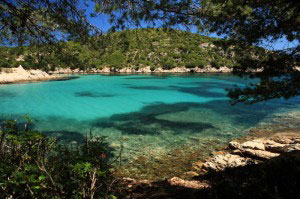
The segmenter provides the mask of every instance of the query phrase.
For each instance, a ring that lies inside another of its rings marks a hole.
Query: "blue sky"
[[[90,17],[89,14],[93,12],[94,10],[94,3],[90,1],[88,1],[89,6],[87,7],[82,4],[84,3],[81,3],[81,6],[85,6],[84,7],[88,16],[88,21],[89,19],[90,23],[97,27],[104,32],[106,32],[111,28],[111,24],[109,22],[109,16],[105,15],[101,15],[95,18]],[[263,42],[261,46],[268,49],[273,50],[277,50],[289,48],[293,47],[299,44],[296,43],[298,42],[289,42],[284,38],[282,38],[272,43],[265,41]],[[213,37],[222,38],[213,33],[212,33],[207,36]],[[197,32],[196,31],[192,29],[193,32]],[[133,27],[128,27],[131,28],[135,28]]]

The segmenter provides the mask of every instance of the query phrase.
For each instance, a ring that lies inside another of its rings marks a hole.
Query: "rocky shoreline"
[[[223,149],[225,150],[213,152],[211,157],[209,157],[204,161],[198,161],[192,164],[193,171],[188,172],[192,178],[188,179],[182,179],[176,176],[172,178],[160,181],[138,180],[127,178],[123,178],[123,183],[126,184],[130,198],[143,198],[140,196],[163,194],[165,198],[174,197],[174,195],[182,193],[182,191],[188,191],[189,194],[193,194],[199,192],[199,190],[203,190],[205,192],[212,189],[215,184],[212,180],[217,176],[226,181],[225,176],[228,175],[223,173],[230,169],[235,169],[244,171],[254,166],[260,167],[260,165],[269,165],[275,163],[276,166],[282,159],[295,160],[300,161],[300,132],[284,132],[282,133],[276,133],[268,136],[252,138],[237,140],[229,142],[228,146]],[[236,176],[233,178],[241,178]]]
[[[132,74],[151,74],[174,73],[228,73],[233,72],[231,68],[224,67],[220,67],[219,69],[211,67],[199,68],[198,67],[194,68],[176,67],[168,70],[166,69],[158,68],[151,70],[150,66],[140,68],[128,67],[122,68],[120,69],[111,67],[107,67],[100,69],[93,68],[86,71],[81,70],[77,68],[78,69],[64,68],[58,68],[54,71],[50,71],[47,73],[39,69],[35,70],[25,70],[21,65],[17,68],[7,68],[0,70],[0,84],[22,83],[25,82],[34,82],[51,80],[64,78],[65,77],[60,75],[81,74],[109,74],[113,73]]]
[[[264,161],[295,151],[300,151],[300,132],[294,133],[277,133],[269,137],[263,137],[243,142],[237,141],[233,141],[229,142],[228,146],[226,151],[220,151],[215,153],[215,156],[208,158],[204,163],[200,162],[196,162],[193,167],[197,173],[202,174],[211,171],[219,172],[224,170],[227,168],[242,167],[251,164],[258,164]]]
[[[53,74],[83,74],[104,73],[154,73],[228,73],[232,72],[232,69],[230,68],[225,67],[215,68],[208,66],[203,68],[195,67],[196,68],[177,67],[170,69],[165,69],[158,67],[160,68],[151,69],[150,66],[146,66],[148,67],[135,68],[137,67],[126,67],[119,69],[120,68],[109,67],[105,67],[101,69],[94,68],[87,70],[89,71],[84,71],[77,68],[78,69],[64,68],[58,68],[54,71],[51,71],[48,73]]]
[[[26,70],[21,66],[17,67],[19,68],[8,68],[4,70],[3,68],[1,72],[0,73],[0,84],[20,83],[25,82],[31,82],[44,81],[62,78],[61,76],[54,75],[50,75],[47,73],[41,70]]]

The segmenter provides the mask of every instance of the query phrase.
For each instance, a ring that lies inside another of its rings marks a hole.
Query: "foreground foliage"
[[[106,157],[107,151],[105,139],[101,137],[95,137],[88,139],[86,143],[81,145],[75,144],[67,146],[59,144],[54,138],[47,137],[36,131],[29,130],[27,123],[22,131],[15,121],[7,121],[2,124],[0,134],[0,198],[115,198],[112,193],[113,178],[109,170],[109,165]]]
[[[54,44],[60,40],[79,39],[83,41],[92,34],[100,35],[100,30],[94,27],[88,22],[84,9],[85,5],[77,6],[82,1],[76,0],[2,0],[0,3],[0,45],[10,45],[25,46],[31,44]]]

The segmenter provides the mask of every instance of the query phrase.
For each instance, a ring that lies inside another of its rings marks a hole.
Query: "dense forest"
[[[104,35],[102,41],[98,46],[71,41],[63,43],[59,43],[54,47],[45,45],[41,46],[19,47],[0,47],[0,67],[7,68],[21,65],[26,69],[42,69],[46,71],[69,67],[72,69],[78,68],[82,70],[87,70],[90,68],[96,68],[111,67],[118,68],[129,67],[137,69],[140,67],[150,66],[151,70],[160,67],[163,69],[171,69],[175,67],[180,67],[193,68],[197,67],[201,68],[207,66],[220,67],[224,66],[231,67],[237,64],[236,48],[227,41],[222,39],[212,38],[198,34],[171,29],[151,29],[138,29],[130,30]],[[260,54],[265,50],[254,46],[251,51]]]

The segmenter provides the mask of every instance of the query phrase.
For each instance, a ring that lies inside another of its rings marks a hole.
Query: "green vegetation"
[[[240,60],[238,66],[234,68],[233,72],[238,75],[261,79],[259,84],[230,90],[229,95],[233,103],[238,103],[240,102],[249,104],[276,98],[283,98],[288,99],[300,95],[300,73],[298,69],[300,62],[300,1],[282,0],[271,1],[265,0],[258,1],[240,0],[203,0],[199,1],[193,0],[177,0],[137,1],[126,3],[122,0],[96,0],[96,11],[100,14],[104,13],[108,15],[112,24],[112,29],[123,29],[132,24],[139,26],[146,24],[150,26],[172,27],[177,26],[188,30],[192,28],[202,32],[208,32],[223,36],[233,43],[238,53],[236,56]],[[249,56],[248,49],[252,46],[262,45],[272,50],[276,43],[278,50],[268,54],[264,59],[259,59],[255,56]],[[216,61],[217,66],[224,63]]]
[[[91,25],[87,20],[85,11],[82,4],[79,6],[80,1],[76,0],[19,0],[2,0],[0,3],[0,43],[6,45],[10,45],[25,46],[31,44],[35,45],[38,44],[49,44],[53,45],[59,41],[65,41],[77,39],[84,40],[88,39],[92,33],[94,35],[102,34],[99,30]]]
[[[23,130],[17,125],[15,121],[6,121],[1,124],[0,135],[0,198],[114,198],[112,185],[115,191],[117,187],[113,183],[113,178],[109,170],[110,167],[107,161],[107,146],[103,137],[89,137],[84,144],[74,144],[64,145],[60,144],[53,138],[47,137],[36,131],[29,130],[29,123],[24,125]]]
[[[37,51],[42,60],[28,58],[25,62],[26,67],[37,67],[46,70],[59,66],[66,66],[83,69],[91,67],[99,67],[104,63],[109,66],[116,67],[125,66],[123,63],[140,67],[136,64],[149,65],[152,71],[159,65],[165,68],[171,68],[178,65],[190,67],[206,65],[208,63],[218,67],[223,65],[230,66],[235,60],[225,58],[228,54],[220,53],[212,58],[211,52],[206,49],[207,56],[202,52],[191,53],[188,49],[196,49],[194,37],[184,37],[185,42],[174,40],[168,41],[170,37],[154,37],[158,41],[150,41],[150,48],[147,44],[145,49],[139,49],[145,44],[144,37],[134,41],[130,40],[134,34],[123,34],[120,42],[112,40],[107,42],[107,37],[99,28],[95,28],[88,20],[87,15],[91,17],[108,18],[111,27],[109,33],[134,27],[179,27],[188,30],[196,28],[197,32],[209,32],[226,37],[233,45],[239,54],[235,54],[235,58],[239,57],[239,64],[234,69],[234,73],[242,76],[246,75],[252,77],[261,79],[260,84],[230,90],[229,95],[234,102],[254,103],[275,98],[290,98],[300,95],[300,73],[297,68],[300,63],[300,33],[300,18],[299,14],[300,6],[299,1],[282,0],[270,1],[228,0],[204,0],[200,1],[190,0],[180,0],[176,1],[166,0],[144,1],[104,0],[93,0],[94,4],[86,0],[84,4],[77,0],[18,0],[14,1],[4,0],[0,2],[0,45],[7,45],[23,46],[46,45],[46,49],[63,47],[74,50],[72,45],[66,44],[57,44],[61,42],[76,41],[86,44],[80,47],[85,50],[84,46],[92,44],[102,50],[93,50],[88,46],[85,58],[76,56],[77,51],[73,52],[68,50],[53,53]],[[268,46],[279,39],[284,39],[288,42],[277,51],[270,53],[261,60],[247,50],[254,46],[263,45]],[[116,61],[107,55],[101,58],[96,54],[103,51],[109,55],[117,50],[123,55]],[[0,66],[4,67],[17,65],[14,60],[9,61],[1,57]],[[157,47],[164,52],[155,51],[154,56],[146,53]],[[122,50],[111,48],[117,43],[122,46]],[[166,45],[179,46],[170,51]],[[161,59],[167,54],[168,59]],[[137,49],[128,53],[127,50]],[[37,54],[29,53],[30,57]],[[93,10],[90,14],[86,10]],[[95,51],[96,56],[91,54]],[[252,72],[257,70],[261,73]]]
[[[83,70],[87,70],[91,68],[96,68],[111,67],[115,68],[132,67],[136,68],[150,66],[152,70],[159,67],[166,69],[171,69],[175,67],[182,67],[193,68],[198,67],[202,68],[211,65],[218,68],[224,66],[231,67],[235,64],[236,60],[233,55],[235,49],[224,40],[212,38],[193,33],[170,29],[145,29],[127,30],[106,35],[106,42],[98,49],[86,44],[85,45],[72,41],[65,43],[60,43],[60,49],[48,49],[47,45],[41,46],[37,46],[10,48],[1,47],[0,52],[0,67],[15,67],[21,65],[26,69],[33,68],[40,68],[47,71],[52,70],[58,67],[63,68],[69,67],[72,69],[79,68]],[[260,47],[256,49],[264,52]]]

